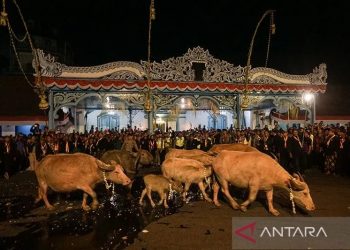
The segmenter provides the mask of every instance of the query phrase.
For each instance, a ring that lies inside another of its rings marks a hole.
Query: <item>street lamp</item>
[[[245,87],[244,94],[242,100],[241,107],[242,109],[246,109],[249,105],[249,100],[247,95],[248,93],[249,73],[251,66],[251,57],[253,50],[254,43],[256,34],[261,23],[267,15],[270,15],[270,26],[269,35],[274,34],[275,34],[276,27],[274,23],[274,14],[275,10],[267,10],[263,15],[259,21],[256,27],[252,37],[248,53],[247,62],[245,69],[245,78],[244,76]],[[268,47],[265,65],[266,68],[268,57],[270,42],[270,38],[268,42]]]
[[[312,109],[311,121],[312,125],[316,122],[316,99],[314,94],[312,93],[304,93],[302,96],[302,100],[306,105]]]

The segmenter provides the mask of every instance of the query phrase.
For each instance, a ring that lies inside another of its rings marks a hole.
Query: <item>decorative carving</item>
[[[65,72],[74,73],[93,73],[107,71],[113,70],[118,71],[118,67],[119,68],[132,68],[136,70],[134,71],[140,73],[140,75],[145,76],[145,71],[144,73],[143,69],[140,64],[134,62],[124,61],[116,61],[118,62],[114,62],[100,65],[96,66],[86,67],[72,67],[64,65],[63,64],[63,68]],[[133,73],[133,70],[129,72]]]
[[[259,104],[262,100],[263,98],[264,100],[265,96],[257,96],[247,95],[246,97],[249,109],[250,108],[255,107],[259,105]],[[242,106],[243,99],[244,98],[241,98],[240,103]]]
[[[222,96],[213,96],[214,99],[218,102],[220,106],[225,106],[233,109],[235,107],[236,103],[236,97],[231,95],[230,96],[226,95]]]
[[[55,62],[55,57],[50,55],[51,54],[44,55],[46,54],[42,51],[44,50],[36,49],[40,65],[41,71],[42,76],[56,77],[62,74],[62,67],[63,65],[61,63]],[[32,64],[33,68],[36,68],[36,61],[37,60],[33,59]]]
[[[284,73],[274,69],[269,68],[261,67],[254,68],[250,70],[250,75],[254,77],[254,73],[255,74],[259,75],[257,77],[252,79],[252,82],[255,83],[267,84],[268,83],[278,84],[285,83],[284,79],[288,80],[290,84],[290,80],[303,81],[307,83],[314,84],[326,84],[327,76],[326,65],[327,64],[323,63],[318,66],[314,68],[313,73],[304,75],[293,75]],[[278,77],[278,78],[282,80],[277,80],[272,78],[271,75]]]
[[[327,76],[327,67],[325,63],[323,63],[318,66],[320,67],[316,67],[313,69],[313,73],[309,74],[310,83],[313,84],[326,84]]]
[[[222,60],[216,59],[206,50],[198,46],[192,49],[188,49],[187,53],[185,53],[182,57],[170,58],[159,63],[154,61],[151,66],[151,78],[155,80],[174,81],[194,81],[195,76],[192,67],[192,63],[195,62],[205,63],[205,69],[203,73],[203,80],[206,82],[240,82],[243,80],[244,68],[240,66],[234,68],[234,65]],[[147,61],[141,61],[141,64],[146,72],[147,69]]]
[[[115,94],[111,95],[114,96],[130,104],[132,104],[143,107],[145,100],[145,95],[141,94]]]
[[[252,81],[252,83],[259,84],[280,84],[282,83],[276,80],[271,77],[264,75],[262,75],[257,77]]]
[[[54,93],[53,101],[54,103],[54,108],[55,108],[61,105],[68,104],[75,104],[78,100],[80,98],[85,95],[87,94],[79,92],[77,93],[70,93],[72,92],[65,93],[59,92],[61,93]]]
[[[154,97],[154,104],[155,104],[157,108],[161,108],[165,106],[172,105],[178,97],[179,96],[173,95],[167,95],[159,94],[155,94]]]
[[[295,75],[287,74],[277,70],[269,68],[262,67],[258,67],[250,70],[250,75],[253,76],[254,74],[258,74],[258,78],[265,74],[268,75],[272,75],[282,79],[281,81],[276,81],[283,83],[283,79],[289,80],[305,81],[309,81],[309,79],[308,75]],[[255,77],[251,80],[254,82],[255,81]]]
[[[120,71],[113,73],[110,75],[104,77],[101,79],[105,79],[122,80],[139,80],[141,79],[138,75],[133,72],[122,70],[124,71]]]
[[[57,77],[61,75],[65,72],[66,73],[94,73],[108,71],[115,71],[117,79],[129,80],[132,75],[134,76],[136,80],[144,78],[145,74],[141,65],[137,63],[133,62],[125,61],[119,61],[100,65],[96,66],[86,67],[75,67],[69,66],[56,62],[55,61],[55,57],[48,54],[46,56],[43,50],[37,49],[38,56],[41,69],[41,72],[43,76],[53,77]],[[33,60],[32,64],[35,68],[35,60]],[[113,77],[113,73],[109,75]],[[116,79],[114,78],[107,78],[108,79]],[[131,70],[127,70],[128,67]],[[124,75],[126,78],[122,78]],[[128,72],[129,74],[124,73]]]

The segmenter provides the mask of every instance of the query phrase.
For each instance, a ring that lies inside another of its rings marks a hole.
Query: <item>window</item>
[[[103,130],[110,129],[110,130],[119,127],[120,121],[119,116],[117,115],[113,115],[106,113],[101,113],[97,118],[97,124],[98,128]]]

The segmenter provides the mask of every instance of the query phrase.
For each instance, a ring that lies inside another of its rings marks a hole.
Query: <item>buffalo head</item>
[[[307,210],[307,211],[311,211],[315,210],[315,205],[310,194],[310,191],[308,186],[300,174],[293,174],[293,178],[290,181],[290,186],[292,189],[292,191],[294,198],[295,203],[301,208]]]
[[[137,154],[137,160],[136,162],[141,164],[142,165],[149,165],[153,163],[153,156],[150,152],[146,150],[140,149],[138,153]]]
[[[98,161],[98,166],[102,171],[106,171],[106,178],[109,180],[114,182],[115,183],[125,185],[129,185],[131,182],[131,180],[125,175],[124,170],[121,165],[116,163],[116,162],[112,160],[111,159],[110,164],[106,164],[100,161]]]

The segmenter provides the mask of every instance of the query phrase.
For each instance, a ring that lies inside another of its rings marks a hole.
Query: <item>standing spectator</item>
[[[156,144],[157,150],[155,160],[158,166],[160,166],[161,162],[164,160],[165,154],[165,139],[163,135],[161,134],[157,134]]]
[[[194,139],[194,138],[193,134],[190,134],[188,138],[188,140],[186,140],[186,147],[185,147],[187,150],[196,149],[198,144],[198,141]]]
[[[345,128],[340,128],[339,132],[338,132],[340,143],[339,152],[337,161],[336,166],[336,173],[342,175],[346,174],[347,166],[348,162],[349,162],[347,158],[348,158],[349,150],[349,142],[347,137]]]
[[[19,171],[23,171],[27,168],[28,164],[27,161],[28,157],[26,149],[26,147],[24,139],[22,135],[18,135],[17,134],[15,143],[16,152],[16,156],[17,170]]]
[[[311,164],[310,157],[312,149],[312,141],[310,137],[309,131],[307,130],[305,130],[302,142],[303,149],[302,158],[302,163],[301,165],[303,169],[305,169],[312,166],[310,166]]]
[[[281,165],[289,172],[291,172],[290,169],[289,165],[290,161],[287,144],[288,136],[288,132],[281,129],[275,139],[277,152],[277,156]]]
[[[121,148],[121,150],[124,150],[129,152],[130,153],[137,152],[139,149],[135,140],[132,135],[133,134],[129,134],[126,138]]]
[[[40,136],[41,135],[41,131],[40,127],[38,123],[36,123],[33,125],[32,126],[30,130],[31,133],[36,136]]]
[[[208,151],[211,147],[212,145],[212,141],[210,137],[209,137],[207,132],[204,132],[203,136],[202,137],[200,145],[200,149],[204,151]]]
[[[39,161],[47,155],[50,154],[54,154],[54,152],[46,141],[44,137],[42,137],[41,136],[40,141],[35,147],[36,160],[37,159]]]
[[[299,138],[298,131],[299,130],[295,129],[294,128],[292,136],[288,138],[287,142],[287,146],[290,159],[291,159],[292,167],[292,172],[299,172],[303,173],[303,169],[301,169],[301,159],[303,151],[302,150],[302,143]]]
[[[175,138],[175,148],[178,149],[184,149],[185,143],[185,139],[182,133],[180,132]]]
[[[152,155],[154,160],[155,158],[156,160],[157,145],[156,140],[153,134],[150,137],[149,141],[148,142],[149,144],[148,149],[149,147],[149,151]]]
[[[1,151],[2,159],[2,163],[4,170],[4,175],[5,179],[9,179],[12,174],[14,174],[15,170],[14,170],[16,158],[16,153],[15,146],[9,136],[6,136],[4,141],[3,145],[0,150]]]
[[[325,148],[325,172],[327,175],[331,174],[335,174],[335,169],[337,161],[340,144],[339,138],[335,133],[334,128],[330,128],[332,129],[327,129],[329,130]]]

